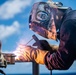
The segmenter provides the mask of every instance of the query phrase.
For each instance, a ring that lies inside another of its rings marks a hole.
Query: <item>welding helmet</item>
[[[49,4],[45,2],[38,2],[33,5],[31,13],[29,19],[29,28],[38,34],[46,38],[56,40],[57,38],[56,27],[54,21],[54,19],[55,21],[54,16],[56,12],[57,8],[55,9],[52,8],[54,7],[49,6]]]

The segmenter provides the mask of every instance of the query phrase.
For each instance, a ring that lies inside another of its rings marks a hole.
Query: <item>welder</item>
[[[47,66],[46,67],[50,70],[54,69],[61,70],[65,70],[69,68],[73,63],[76,58],[76,10],[72,10],[72,8],[70,7],[63,7],[63,4],[60,2],[54,2],[48,1],[50,2],[38,2],[33,5],[29,19],[29,28],[38,34],[48,39],[52,39],[57,41],[58,40],[60,41],[59,46],[49,44],[46,40],[39,40],[39,41],[41,44],[42,49],[38,48],[39,47],[35,48],[31,46],[27,46],[27,47],[22,46],[20,47],[24,49],[23,55],[20,55],[19,60],[24,61],[25,61],[29,62],[34,61],[39,64],[43,64]],[[32,45],[37,45],[38,43],[36,42]],[[25,52],[26,54],[26,55],[24,54]]]

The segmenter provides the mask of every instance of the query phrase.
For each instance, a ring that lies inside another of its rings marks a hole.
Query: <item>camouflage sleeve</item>
[[[76,41],[75,37],[76,39],[75,33],[76,35],[76,27],[74,27],[74,23],[71,21],[69,20],[64,23],[63,24],[60,31],[60,44],[58,49],[57,52],[52,53],[52,55],[49,51],[45,57],[45,63],[46,67],[50,70],[55,69],[60,70],[64,70],[69,68],[72,64],[73,63],[76,49],[75,45],[76,47]]]

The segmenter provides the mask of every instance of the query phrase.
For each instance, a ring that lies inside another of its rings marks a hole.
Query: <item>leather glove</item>
[[[49,51],[45,51],[35,48],[34,48],[30,46],[24,47],[26,46],[21,45],[19,49],[16,51],[18,54],[17,59],[16,57],[16,61],[26,62],[30,62],[34,61],[39,64],[44,64],[44,60],[45,56],[48,52]]]
[[[37,48],[41,48],[42,50],[51,51],[51,53],[56,52],[57,51],[59,46],[55,45],[51,45],[45,40],[38,40],[40,41],[36,41],[33,45],[33,46],[37,46]],[[40,45],[38,45],[38,42],[40,42]]]

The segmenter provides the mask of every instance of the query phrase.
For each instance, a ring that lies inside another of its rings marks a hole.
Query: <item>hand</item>
[[[37,48],[40,48],[47,51],[51,50],[51,48],[49,44],[46,40],[38,40],[40,41],[36,41],[33,45],[33,46],[37,46]],[[40,42],[40,45],[37,43]]]
[[[42,50],[49,51],[52,53],[57,51],[59,47],[60,46],[54,45],[49,44],[46,40],[38,40],[40,41],[36,41],[33,45],[34,46],[38,46],[36,47],[40,49],[41,47]],[[40,45],[37,43],[40,42]]]
[[[17,51],[18,54],[19,52],[18,58],[17,56],[16,61],[30,62],[34,61],[39,64],[44,64],[44,60],[45,56],[46,55],[48,51],[44,51],[36,48],[34,48],[30,46],[24,47],[26,46],[21,45]]]

